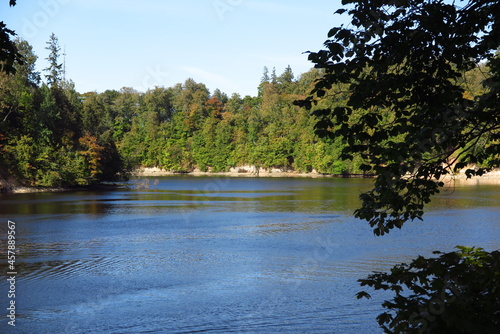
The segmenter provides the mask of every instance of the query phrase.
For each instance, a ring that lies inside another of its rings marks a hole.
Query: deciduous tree
[[[467,169],[467,176],[481,175],[499,164],[500,142],[500,59],[494,55],[500,44],[500,2],[491,0],[472,0],[449,3],[439,0],[412,1],[402,0],[342,0],[349,9],[339,9],[337,13],[351,15],[351,25],[331,28],[323,51],[309,53],[309,59],[325,73],[316,83],[311,95],[297,103],[311,110],[318,119],[315,130],[320,136],[333,138],[342,137],[346,144],[342,156],[347,160],[359,155],[363,160],[360,169],[377,175],[372,190],[361,195],[362,207],[355,212],[355,216],[368,221],[377,235],[386,233],[395,227],[400,228],[407,220],[422,219],[424,206],[443,185],[441,178],[471,164],[482,167]],[[491,72],[483,77],[484,91],[474,98],[464,90],[463,79],[467,72],[479,67],[486,62]],[[325,100],[336,99],[345,103],[324,107],[317,107]]]
[[[355,211],[355,216],[368,221],[377,235],[385,234],[395,227],[401,228],[407,220],[422,219],[424,207],[443,185],[442,178],[472,164],[479,167],[466,170],[467,177],[480,176],[499,164],[500,146],[500,58],[496,52],[500,45],[500,2],[491,0],[472,0],[448,2],[437,0],[412,1],[404,0],[342,0],[349,9],[339,9],[337,13],[351,15],[351,25],[331,28],[324,49],[310,54],[309,59],[325,72],[317,81],[310,96],[296,103],[310,109],[318,119],[315,129],[320,136],[332,139],[341,138],[346,142],[341,157],[350,160],[360,157],[363,161],[359,169],[376,174],[373,189],[361,195],[362,207]],[[375,273],[359,282],[372,288],[392,291],[396,297],[381,304],[394,313],[384,312],[376,319],[386,333],[493,333],[498,330],[498,298],[499,252],[488,253],[480,249],[462,247],[459,252],[448,253],[429,259],[419,257],[410,264],[396,266],[388,273]],[[472,74],[482,73],[482,89],[466,89]],[[358,297],[369,297],[369,293],[361,292]],[[480,72],[487,64],[488,73]]]

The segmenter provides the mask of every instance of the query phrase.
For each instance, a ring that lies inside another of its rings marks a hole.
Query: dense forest
[[[233,94],[229,96],[217,89],[211,93],[204,84],[189,79],[172,87],[155,87],[141,93],[131,88],[83,93],[76,92],[74,83],[65,77],[64,68],[60,58],[60,47],[56,36],[52,34],[47,44],[49,66],[40,73],[35,70],[37,58],[31,46],[25,40],[17,40],[16,44],[24,62],[15,64],[16,74],[0,73],[0,176],[17,180],[21,184],[33,186],[63,186],[88,185],[104,181],[115,181],[125,178],[129,172],[138,167],[157,167],[176,172],[188,172],[197,169],[216,172],[243,165],[306,172],[314,170],[321,173],[340,174],[359,173],[360,159],[342,160],[340,156],[344,143],[339,139],[322,139],[315,135],[318,120],[311,116],[311,112],[292,103],[307,96],[322,73],[320,69],[312,69],[296,79],[289,65],[279,76],[265,67],[256,97]],[[471,98],[479,93],[486,70],[483,65],[468,74],[463,84]],[[337,92],[333,98],[324,100],[317,108],[330,107],[347,98],[348,92],[343,96]]]

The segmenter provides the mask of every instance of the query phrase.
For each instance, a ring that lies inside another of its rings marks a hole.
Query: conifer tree
[[[277,83],[277,79],[276,70],[274,66],[273,69],[271,76],[271,83],[275,84]]]
[[[269,77],[268,73],[269,73],[267,66],[264,66],[263,73],[263,75],[261,79],[261,83],[268,82],[270,81]]]
[[[47,44],[49,45],[45,48],[50,52],[48,57],[45,59],[49,61],[49,66],[43,70],[49,72],[45,76],[47,80],[47,84],[52,87],[58,85],[62,79],[62,68],[63,64],[58,62],[60,54],[60,48],[59,44],[58,39],[54,33],[52,33]]]
[[[289,83],[293,81],[294,79],[294,75],[292,69],[290,65],[288,65],[285,70],[278,79],[282,83]]]

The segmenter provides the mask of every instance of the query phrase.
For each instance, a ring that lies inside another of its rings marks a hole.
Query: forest
[[[356,156],[351,160],[341,159],[341,153],[346,144],[342,139],[317,136],[318,118],[310,111],[293,103],[309,95],[318,79],[324,74],[323,69],[312,69],[296,78],[290,65],[278,76],[274,68],[270,71],[264,68],[257,96],[241,96],[235,93],[230,96],[217,89],[211,93],[204,84],[188,79],[171,87],[154,87],[143,93],[127,87],[110,91],[77,93],[74,83],[66,77],[60,55],[61,51],[57,37],[52,33],[47,43],[49,67],[41,73],[36,71],[37,56],[27,41],[17,39],[15,43],[23,60],[14,64],[15,73],[0,73],[0,178],[13,180],[16,184],[51,187],[92,185],[99,182],[125,180],[130,172],[139,167],[158,167],[174,172],[185,173],[196,169],[213,172],[225,171],[232,167],[251,165],[262,168],[278,168],[288,171],[310,172],[314,170],[320,173],[335,174],[364,173],[360,168],[362,160]],[[481,83],[488,74],[484,64],[466,74],[463,86],[469,99],[481,94]],[[314,109],[331,108],[349,98],[349,93],[338,94],[339,89],[334,96],[322,100]],[[383,116],[390,120],[390,111]]]

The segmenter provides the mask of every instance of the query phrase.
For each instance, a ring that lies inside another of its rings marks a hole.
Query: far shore
[[[375,175],[367,174],[335,174],[319,173],[315,170],[307,173],[290,170],[282,170],[277,168],[267,169],[260,168],[258,171],[254,166],[233,167],[228,172],[219,172],[201,171],[197,169],[190,172],[182,173],[165,170],[157,167],[143,167],[135,170],[132,174],[134,178],[147,177],[157,177],[177,175],[202,176],[217,176],[240,177],[300,177],[323,178],[373,178]],[[454,175],[448,175],[444,177],[442,181],[446,183],[453,181],[457,181],[459,185],[497,184],[500,185],[500,169],[496,169],[480,177],[466,178],[465,169]]]
[[[313,169],[311,172],[301,172],[287,169],[271,168],[270,169],[258,168],[254,166],[231,167],[229,171],[222,172],[202,171],[198,169],[188,172],[176,172],[170,171],[156,167],[144,167],[136,169],[132,174],[133,177],[146,177],[163,176],[180,175],[203,176],[218,176],[241,177],[306,177],[319,178],[323,177],[338,178],[370,178],[374,175],[366,174],[334,174],[320,173]]]
[[[226,172],[219,172],[201,171],[196,169],[190,172],[183,173],[170,171],[155,167],[141,167],[131,173],[131,179],[149,178],[169,176],[208,176],[243,177],[273,177],[292,178],[297,177],[308,178],[372,178],[375,176],[368,174],[332,174],[320,173],[314,170],[308,173],[289,170],[282,170],[277,168],[269,169],[260,168],[258,171],[254,166],[244,166],[242,167],[232,168]],[[0,193],[30,193],[53,192],[100,190],[107,190],[119,188],[124,184],[117,184],[107,183],[78,187],[40,187],[18,186],[0,180]],[[442,180],[447,187],[449,183],[453,182],[455,186],[499,185],[500,185],[500,169],[496,169],[480,177],[475,177],[468,179],[463,171],[454,175],[445,176]]]

